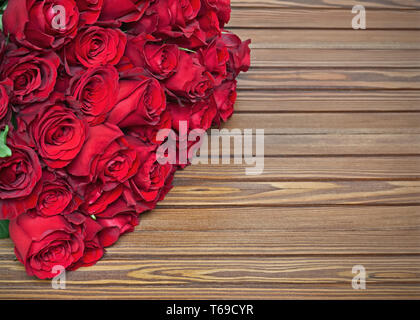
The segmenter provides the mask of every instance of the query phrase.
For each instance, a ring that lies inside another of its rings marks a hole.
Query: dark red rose
[[[83,236],[81,230],[66,220],[63,216],[59,215],[47,218],[39,216],[26,214],[22,214],[18,218],[11,220],[9,228],[11,238],[15,245],[15,252],[18,259],[25,267],[28,274],[33,275],[41,279],[51,278],[57,275],[54,271],[54,267],[59,266],[65,269],[75,263],[82,257],[84,250]]]
[[[10,38],[20,44],[36,50],[51,48],[57,48],[62,46],[76,35],[79,18],[79,13],[75,0],[13,0],[9,1],[3,17],[3,25],[5,34],[10,34]],[[61,21],[60,17],[65,17],[65,21]],[[60,11],[64,8],[64,12]]]
[[[119,87],[118,82],[119,76],[117,70],[113,67],[108,65],[87,70],[78,74],[77,76],[73,77],[69,86],[70,95],[75,99],[80,102],[80,109],[83,114],[90,125],[96,125],[104,122],[109,112],[114,106],[117,99]]]
[[[229,60],[229,52],[224,42],[219,38],[215,38],[207,47],[200,49],[199,53],[200,59],[201,64],[205,67],[207,71],[211,73],[215,82],[215,86],[221,85],[221,82],[227,78],[227,64]]]
[[[56,83],[57,75],[57,69],[60,63],[59,57],[55,53],[51,51],[40,53],[28,50],[23,48],[8,51],[2,67],[1,78],[8,79],[13,83],[12,98],[12,103],[24,104],[43,101],[47,99],[53,90]]]
[[[134,209],[128,207],[126,201],[125,202],[122,196],[114,202],[104,211],[96,215],[97,222],[104,228],[99,235],[100,242],[104,247],[108,247],[115,243],[121,235],[130,232],[134,231],[135,226],[139,225],[139,220],[138,215]]]
[[[179,50],[177,46],[173,44],[165,44],[151,36],[139,35],[141,36],[133,37],[128,41],[125,53],[125,57],[127,57],[134,66],[146,69],[149,71],[152,76],[160,80],[167,78],[177,71],[179,55]]]
[[[68,270],[75,270],[81,267],[86,267],[94,265],[98,261],[103,257],[105,251],[103,246],[100,240],[100,236],[104,228],[97,222],[90,217],[86,217],[80,218],[81,214],[77,214],[77,219],[78,219],[77,223],[82,225],[84,246],[83,256],[69,267],[68,266]]]
[[[16,141],[10,134],[7,143],[13,153],[10,157],[0,158],[0,219],[12,219],[30,209],[36,207],[41,185],[38,183],[42,174],[41,166],[38,158],[35,152],[30,148]]]
[[[157,202],[162,200],[172,187],[172,183],[174,171],[174,167],[170,164],[161,165],[157,160],[156,150],[158,146],[154,145],[147,145],[135,138],[128,136],[127,140],[130,144],[137,152],[140,159],[142,159],[142,163],[136,175],[130,179],[125,183],[125,187],[123,195],[129,206],[135,208],[136,212],[139,213],[155,208]]]
[[[119,83],[119,92],[117,104],[114,107],[109,114],[108,122],[115,124],[122,128],[139,125],[155,125],[159,123],[161,114],[162,114],[166,107],[166,99],[164,91],[156,79],[143,76],[134,70],[134,72],[122,76]]]
[[[106,22],[119,22],[117,23],[126,22],[133,22],[139,20],[147,9],[153,0],[104,0],[103,6],[99,20]]]
[[[170,112],[166,111],[161,115],[159,123],[155,125],[151,125],[133,126],[125,128],[127,132],[127,134],[141,140],[147,144],[161,144],[161,142],[157,140],[157,135],[160,130],[166,129],[170,129],[172,120]]]
[[[80,14],[80,20],[87,24],[93,24],[97,21],[101,11],[103,4],[104,0],[77,0],[76,3],[78,7]]]
[[[65,173],[57,171],[51,172],[44,170],[40,183],[42,186],[36,207],[33,211],[35,214],[46,217],[62,214],[63,215],[69,214],[76,210],[82,201],[81,198],[76,195],[75,191],[66,180]]]
[[[77,113],[75,109],[71,108],[64,102],[56,99],[56,102],[48,101],[44,103],[31,105],[23,110],[19,115],[18,119],[19,133],[29,144],[35,147],[39,155],[49,167],[56,169],[65,167],[75,158],[80,151],[85,141],[87,128],[87,124]]]
[[[90,26],[80,31],[74,40],[65,48],[67,63],[71,65],[80,64],[87,68],[89,68],[109,64],[114,65],[119,62],[124,53],[127,39],[124,33],[118,29],[104,28],[97,26]]]
[[[249,45],[251,41],[249,40],[242,42],[239,37],[232,33],[224,31],[222,35],[222,40],[226,45],[228,49],[230,55],[230,59],[228,63],[228,68],[232,73],[235,78],[241,71],[245,72],[249,70],[250,64],[250,50]]]
[[[172,104],[168,105],[168,111],[170,112],[172,120],[172,128],[178,132],[179,132],[179,125],[181,121],[185,122],[189,133],[190,130],[199,129],[206,130],[210,128],[213,120],[217,112],[216,106],[210,98],[209,100],[204,100],[194,103],[182,106],[176,104]]]
[[[0,123],[5,119],[6,119],[8,114],[10,113],[9,100],[9,95],[11,91],[12,82],[9,80],[4,81],[0,82]]]
[[[108,205],[117,199],[122,193],[122,184],[137,173],[141,160],[135,150],[129,145],[120,129],[116,126],[108,124],[103,124],[90,128],[88,138],[81,152],[68,167],[68,172],[75,177],[81,177],[90,182],[83,191],[85,201],[82,206],[82,210],[88,214],[96,214],[101,212],[106,209]]]
[[[205,42],[208,42],[215,37],[221,35],[221,30],[219,20],[217,14],[213,11],[208,11],[198,19],[199,24],[200,28],[205,34],[205,39],[210,40]]]
[[[187,98],[188,99],[193,102],[205,98],[209,96],[210,92],[214,85],[214,80],[211,74],[205,70],[205,69],[199,62],[196,56],[194,56],[182,51],[180,55],[178,72],[164,82],[167,89],[171,91],[175,95]]]
[[[214,90],[213,97],[217,108],[218,114],[223,121],[227,121],[233,113],[234,109],[234,105],[236,101],[237,96],[236,89],[236,80],[231,81],[226,81]]]
[[[230,18],[231,11],[230,0],[203,0],[204,5],[202,11],[209,11],[209,9],[214,11],[217,15],[222,26],[227,23],[229,22]]]

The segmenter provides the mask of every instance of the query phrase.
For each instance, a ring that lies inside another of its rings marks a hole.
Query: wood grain
[[[246,176],[247,164],[205,164],[192,166],[176,174],[175,187],[157,209],[141,216],[140,226],[132,233],[122,237],[116,245],[108,249],[104,258],[96,266],[67,273],[67,290],[52,290],[50,281],[40,281],[26,275],[23,266],[15,260],[11,239],[0,240],[0,299],[259,299],[420,299],[420,0],[364,0],[356,2],[367,7],[367,30],[352,30],[350,25],[353,15],[350,9],[357,3],[349,0],[232,0],[232,20],[228,27],[243,39],[252,38],[252,67],[249,73],[241,75],[238,84],[237,113],[222,127],[228,129],[265,129],[264,173],[259,176]],[[367,290],[357,291],[351,287],[353,265],[363,265],[367,272]],[[234,156],[233,146],[222,148],[211,146]]]
[[[272,8],[268,10],[259,8],[250,10],[242,8],[237,8],[229,24],[229,28],[264,28],[271,29],[275,28],[298,29],[347,29],[352,28],[352,21],[355,16],[350,9],[306,9]],[[377,10],[373,9],[367,11],[367,29],[420,29],[420,11]]]

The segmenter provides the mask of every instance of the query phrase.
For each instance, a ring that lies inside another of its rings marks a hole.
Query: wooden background
[[[252,38],[252,70],[240,76],[238,110],[226,128],[266,128],[266,154],[264,175],[255,177],[245,176],[245,166],[195,166],[177,174],[175,188],[157,210],[144,216],[136,232],[121,239],[96,266],[67,274],[67,290],[52,290],[50,282],[28,277],[19,263],[15,261],[11,241],[0,241],[0,298],[89,298],[216,299],[373,298],[420,298],[420,0],[356,1],[366,6],[368,30],[351,30],[351,9],[357,2],[348,0],[232,0],[233,10],[230,27],[244,39]],[[353,265],[364,265],[367,271],[367,291],[354,291],[351,285]]]

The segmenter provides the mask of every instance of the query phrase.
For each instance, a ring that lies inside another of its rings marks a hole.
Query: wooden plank
[[[355,111],[360,112],[393,112],[420,111],[420,92],[414,91],[353,91],[349,92],[345,91],[288,91],[240,90],[238,94],[237,102],[235,106],[236,113],[249,112],[259,113],[266,112],[351,112]]]
[[[320,216],[313,223],[319,226],[319,230],[290,231],[286,230],[243,230],[179,231],[142,231],[140,225],[135,232],[123,236],[117,243],[108,249],[104,260],[113,259],[140,259],[146,256],[163,257],[167,259],[178,256],[187,257],[209,257],[258,256],[263,257],[270,256],[327,255],[416,255],[420,255],[420,236],[418,228],[411,228],[375,230],[355,230],[347,231],[322,229],[324,219]],[[3,260],[0,264],[9,263],[14,258],[13,245],[10,239],[0,241],[0,251]],[[15,266],[21,268],[20,264],[16,261]],[[225,212],[229,214],[229,209],[224,208]]]
[[[420,50],[369,50],[347,49],[316,49],[300,48],[296,49],[254,48],[251,52],[252,66],[260,68],[278,68],[282,67],[297,68],[341,68],[392,68],[420,68]]]
[[[313,29],[301,30],[297,30],[273,29],[269,31],[262,29],[242,29],[236,29],[233,31],[243,39],[252,39],[251,48],[292,49],[302,48],[311,49],[346,49],[369,50],[403,50],[420,49],[420,30],[408,31],[410,30],[388,30],[384,31],[370,30],[317,30]]]
[[[356,265],[362,265],[366,268],[367,280],[366,285],[368,289],[364,297],[379,295],[383,297],[396,294],[414,295],[413,289],[419,284],[420,272],[420,257],[369,257],[358,256],[354,257],[337,257],[333,258],[317,257],[241,258],[184,259],[180,258],[166,259],[122,259],[118,260],[108,259],[93,267],[79,270],[77,279],[74,273],[67,273],[66,290],[53,290],[49,281],[37,281],[23,275],[23,269],[12,262],[0,264],[0,272],[6,276],[0,282],[0,298],[31,297],[36,294],[42,299],[52,296],[63,298],[75,294],[85,298],[91,297],[98,290],[96,298],[120,297],[125,295],[130,298],[140,298],[152,292],[159,298],[165,297],[168,291],[174,295],[169,298],[186,297],[187,292],[208,291],[207,295],[220,298],[238,297],[238,289],[245,290],[240,296],[253,295],[258,298],[267,297],[284,297],[286,288],[293,287],[294,295],[307,295],[306,288],[318,287],[318,295],[325,297],[327,293],[332,296],[337,295],[355,296],[351,284],[353,277],[352,268]],[[386,285],[388,290],[379,291]],[[234,292],[224,291],[227,287]],[[185,291],[178,290],[181,285]],[[33,290],[28,290],[29,285]]]
[[[311,113],[275,113],[271,114],[267,113],[259,114],[257,118],[254,114],[236,114],[222,127],[226,129],[233,129],[238,128],[242,130],[245,128],[254,130],[254,134],[256,129],[264,129],[266,134],[368,134],[415,134],[420,133],[420,113],[416,112],[393,113]]]
[[[125,285],[119,286],[102,285],[92,286],[74,286],[64,290],[52,290],[49,282],[46,288],[32,285],[23,289],[11,290],[0,292],[0,299],[86,299],[97,300],[120,299],[173,300],[194,300],[198,297],[202,300],[223,300],[227,299],[240,300],[253,300],[264,299],[268,300],[281,299],[287,300],[292,299],[324,300],[331,299],[356,299],[360,300],[383,299],[419,299],[419,284],[373,284],[369,286],[369,290],[352,290],[348,289],[349,284],[302,285],[290,284],[268,288],[232,288],[228,286],[207,286],[203,288],[192,288],[180,286],[134,286]]]
[[[420,206],[388,206],[350,207],[346,206],[334,207],[303,207],[295,208],[291,207],[285,208],[264,207],[218,208],[191,208],[187,210],[182,208],[159,208],[151,212],[142,215],[139,231],[196,231],[227,231],[231,230],[242,231],[276,230],[294,232],[315,232],[321,229],[326,232],[335,231],[342,231],[351,232],[356,230],[360,231],[403,230],[420,230]]]
[[[420,69],[358,69],[354,68],[350,69],[327,68],[317,69],[309,69],[305,68],[301,69],[294,68],[290,69],[253,69],[238,76],[240,89],[265,90],[330,90],[334,89],[341,90],[379,90],[383,89],[394,90],[403,90],[410,89],[420,90]]]
[[[351,9],[355,4],[354,0],[295,0],[291,1],[285,0],[231,0],[231,4],[234,9],[240,7],[253,8],[340,8]],[[392,0],[388,1],[374,0],[362,0],[355,3],[362,5],[369,9],[372,8],[395,9],[420,9],[420,0]]]
[[[361,156],[394,155],[400,156],[409,155],[420,155],[420,134],[346,134],[342,133],[320,134],[311,133],[313,134],[305,134],[265,135],[265,157],[306,156]],[[229,146],[220,149],[220,155],[227,154]],[[232,142],[230,155],[235,155]]]
[[[250,10],[242,8],[236,8],[232,11],[231,20],[228,24],[229,28],[267,28],[272,29],[276,28],[319,29],[337,29],[341,28],[346,29],[352,29],[352,21],[355,16],[350,9],[307,9],[271,8],[267,9],[257,8]],[[377,10],[372,9],[367,11],[366,27],[370,30],[375,29],[420,29],[420,11]]]
[[[245,175],[247,164],[236,165],[232,163],[228,165],[218,164],[207,164],[193,165],[184,170],[178,171],[177,175],[177,179],[196,179],[202,181],[240,181],[247,183],[254,181],[287,181],[352,180],[411,180],[420,179],[420,157],[406,157],[402,156],[386,157],[318,157],[265,157],[264,162],[264,170],[262,174],[257,176]]]
[[[161,204],[168,206],[210,206],[214,207],[225,206],[277,206],[346,205],[387,205],[410,204],[420,204],[420,181],[366,181],[362,183],[355,181],[311,181],[307,182],[285,181],[265,181],[249,183],[243,183],[239,181],[223,182],[208,181],[204,184],[202,180],[186,179],[179,177],[174,182],[175,186],[166,198]]]

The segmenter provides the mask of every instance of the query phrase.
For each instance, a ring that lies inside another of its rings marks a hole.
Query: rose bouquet
[[[43,279],[55,276],[54,267],[59,265],[67,270],[93,265],[103,256],[105,248],[115,243],[121,235],[134,230],[141,213],[152,209],[170,191],[175,171],[186,166],[182,162],[160,163],[157,150],[165,140],[156,138],[163,128],[178,131],[180,120],[187,124],[187,130],[206,130],[225,121],[232,115],[236,94],[236,78],[241,71],[247,71],[250,63],[249,41],[243,42],[234,34],[223,29],[230,18],[230,0],[9,0],[2,3],[3,32],[0,36],[0,218],[0,231],[9,223],[9,234],[15,245],[16,258],[24,264],[28,274]]]

